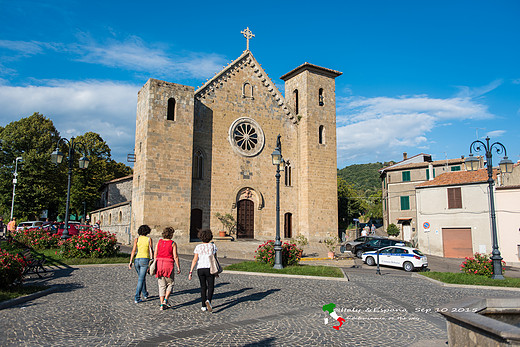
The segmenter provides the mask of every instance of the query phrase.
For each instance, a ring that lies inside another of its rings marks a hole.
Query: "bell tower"
[[[299,230],[312,241],[317,241],[329,236],[337,236],[338,230],[336,134],[335,78],[341,75],[341,72],[321,67],[309,63],[305,63],[280,78],[285,81],[285,98],[298,120],[298,139],[299,161],[297,167],[299,178]]]

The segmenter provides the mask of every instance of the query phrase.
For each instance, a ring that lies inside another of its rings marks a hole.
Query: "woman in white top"
[[[194,252],[194,257],[191,266],[188,279],[191,280],[193,270],[197,265],[197,272],[201,287],[202,311],[206,311],[212,312],[212,308],[211,303],[213,295],[214,289],[215,275],[210,274],[210,263],[209,256],[216,253],[217,249],[213,243],[210,243],[213,237],[210,229],[199,230],[198,237],[203,243],[196,246]]]

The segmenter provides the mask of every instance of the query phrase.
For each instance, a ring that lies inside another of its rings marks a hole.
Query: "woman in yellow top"
[[[138,280],[134,302],[137,303],[141,302],[141,292],[145,301],[147,299],[149,294],[146,288],[146,275],[149,261],[153,256],[153,241],[147,236],[152,231],[148,225],[141,225],[138,229],[138,238],[134,240],[130,261],[128,266],[131,270],[133,260],[137,249],[137,254],[135,257],[135,268],[138,274]]]

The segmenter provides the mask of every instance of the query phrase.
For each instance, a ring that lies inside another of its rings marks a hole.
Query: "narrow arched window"
[[[285,213],[284,216],[284,238],[292,238],[292,213]]]
[[[204,167],[204,156],[202,152],[203,151],[197,150],[194,155],[193,162],[193,175],[192,177],[196,179],[203,179]]]
[[[324,144],[325,139],[324,138],[324,127],[325,126],[321,125],[319,127],[319,144]]]
[[[251,84],[247,82],[246,81],[243,85],[242,93],[242,97],[245,98],[249,98],[253,99],[253,88]]]
[[[119,213],[118,222],[121,223],[122,221],[122,211],[119,211]]]
[[[293,93],[294,99],[294,106],[296,115],[298,115],[299,111],[299,102],[298,91],[296,88]]]
[[[319,106],[323,106],[324,104],[323,88],[320,88],[319,91]]]
[[[108,223],[108,225],[111,225],[112,220],[111,219],[111,214],[109,214]]]
[[[292,167],[290,162],[288,160],[286,163],[284,173],[285,171],[285,186],[292,186]]]
[[[169,98],[168,100],[167,119],[168,120],[175,121],[175,110],[176,102],[174,98]]]

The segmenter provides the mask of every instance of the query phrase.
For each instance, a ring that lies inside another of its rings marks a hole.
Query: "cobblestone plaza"
[[[201,312],[198,279],[187,281],[188,257],[183,256],[181,262],[183,273],[176,277],[174,292],[170,299],[171,309],[160,311],[156,279],[148,275],[147,282],[151,297],[143,303],[134,304],[133,299],[137,277],[134,270],[128,270],[126,265],[87,266],[50,269],[43,281],[33,277],[27,283],[42,282],[57,289],[52,293],[0,311],[0,346],[114,346],[265,346],[276,345],[299,346],[345,345],[350,346],[441,346],[447,344],[446,322],[437,312],[451,302],[470,297],[518,297],[518,291],[494,289],[441,286],[425,279],[402,272],[384,271],[383,277],[372,273],[347,272],[348,279],[316,279],[243,274],[224,272],[217,281],[213,303],[214,313]],[[337,331],[332,327],[339,324],[322,310],[322,305],[336,303],[336,313],[347,321]]]

